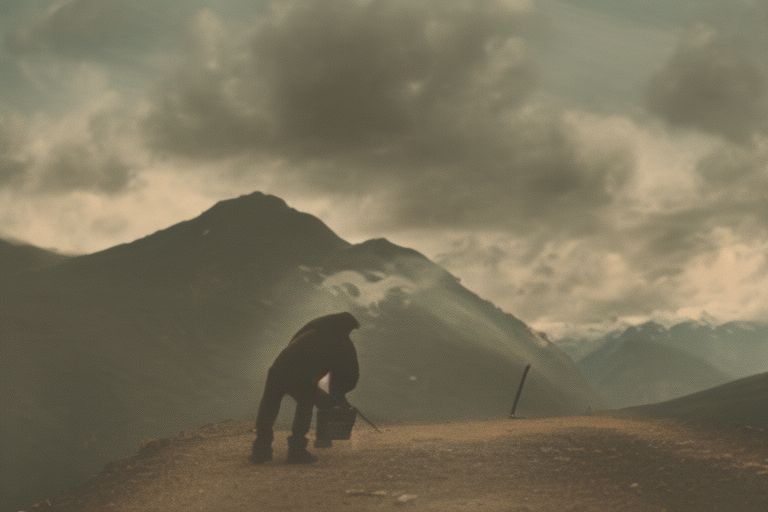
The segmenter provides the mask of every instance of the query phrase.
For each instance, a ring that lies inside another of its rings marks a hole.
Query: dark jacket
[[[277,379],[287,390],[301,395],[315,392],[318,382],[327,373],[331,374],[329,392],[338,400],[355,387],[359,378],[359,368],[356,350],[349,336],[350,332],[359,326],[356,319],[349,313],[339,313],[318,318],[310,322],[296,333],[288,345],[277,357],[270,370],[271,378]]]

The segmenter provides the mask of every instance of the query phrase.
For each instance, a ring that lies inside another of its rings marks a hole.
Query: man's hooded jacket
[[[349,336],[352,330],[359,327],[359,322],[349,313],[345,312],[320,317],[309,322],[294,335],[289,344],[279,355],[270,369],[270,376],[283,384],[288,391],[300,395],[310,395],[316,391],[318,381],[327,374],[331,375],[329,386],[330,395],[338,399],[355,387],[359,377],[359,370],[356,350]]]

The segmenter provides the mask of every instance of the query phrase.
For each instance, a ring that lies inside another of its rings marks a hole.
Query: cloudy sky
[[[89,252],[132,239],[200,213],[218,199],[260,190],[281,196],[295,207],[316,214],[352,243],[380,235],[423,252],[459,276],[466,285],[537,327],[556,334],[651,318],[768,319],[768,46],[768,0],[316,0],[3,0],[0,6],[0,235],[67,252]]]

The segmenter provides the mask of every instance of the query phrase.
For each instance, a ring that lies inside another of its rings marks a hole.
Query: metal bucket
[[[352,430],[357,416],[357,410],[353,407],[334,407],[330,408],[317,410],[316,427],[316,436],[321,439],[338,440],[346,440],[350,439]]]

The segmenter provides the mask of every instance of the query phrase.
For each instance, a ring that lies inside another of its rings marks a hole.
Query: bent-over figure
[[[273,427],[278,414],[283,396],[288,395],[297,400],[291,435],[288,439],[288,463],[311,463],[318,459],[307,450],[307,434],[311,425],[313,406],[329,407],[337,403],[346,403],[345,394],[355,388],[359,377],[359,370],[356,350],[349,336],[352,330],[359,328],[359,324],[352,314],[344,312],[320,317],[309,322],[296,333],[287,346],[278,356],[269,370],[256,421],[256,437],[252,448],[251,459],[252,463],[262,463],[272,460]],[[318,381],[330,373],[329,395],[318,388]],[[318,439],[315,446],[328,446],[331,441]]]

